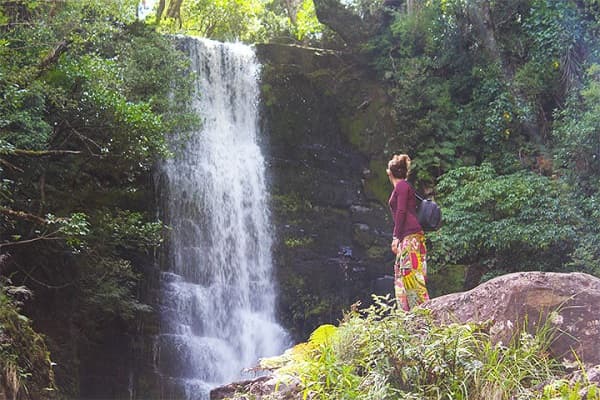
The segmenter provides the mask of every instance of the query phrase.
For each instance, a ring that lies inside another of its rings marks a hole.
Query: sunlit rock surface
[[[555,333],[550,348],[552,355],[559,361],[575,362],[574,354],[587,365],[600,364],[600,314],[598,307],[600,300],[600,279],[584,273],[563,273],[521,272],[501,276],[484,283],[467,292],[450,294],[433,299],[424,306],[433,312],[435,319],[446,323],[472,321],[476,322],[491,321],[490,332],[493,340],[508,343],[519,329],[526,326],[529,332],[533,334],[547,322]]]

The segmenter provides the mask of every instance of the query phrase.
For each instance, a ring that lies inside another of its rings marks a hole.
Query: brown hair
[[[407,179],[410,170],[411,158],[406,154],[401,154],[399,155],[394,155],[392,159],[388,163],[388,168],[394,177],[398,179]]]

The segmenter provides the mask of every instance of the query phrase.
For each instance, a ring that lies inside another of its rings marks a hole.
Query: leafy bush
[[[563,369],[548,356],[547,347],[551,340],[551,332],[545,326],[534,336],[523,332],[509,344],[492,343],[485,324],[452,324],[441,327],[434,322],[426,310],[418,309],[409,313],[397,310],[386,298],[375,298],[375,304],[364,310],[355,310],[347,314],[338,328],[328,325],[317,328],[308,343],[297,345],[282,356],[263,360],[260,365],[267,368],[278,368],[274,375],[283,382],[300,380],[304,399],[422,399],[542,399],[544,385],[561,376]]]
[[[506,175],[498,174],[489,163],[476,167],[464,167],[455,169],[442,176],[438,185],[439,199],[444,208],[444,227],[429,236],[435,249],[433,267],[440,268],[449,263],[478,263],[490,269],[502,268],[510,272],[535,269],[561,269],[577,242],[577,228],[581,223],[572,199],[564,182],[527,171],[522,171]]]

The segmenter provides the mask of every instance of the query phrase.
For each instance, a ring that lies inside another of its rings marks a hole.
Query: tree
[[[164,0],[158,4],[156,17],[148,19],[150,23],[157,23],[162,31],[173,33],[183,33],[223,41],[233,41],[240,40],[248,42],[262,42],[271,40],[282,41],[299,41],[304,42],[318,38],[323,30],[323,26],[319,24],[315,12],[313,0],[292,1],[284,0],[187,0],[185,1],[171,1],[167,4]]]
[[[135,21],[135,1],[85,2],[52,2],[32,0],[4,2],[0,6],[0,96],[4,99],[0,104],[0,250],[3,254],[2,274],[10,277],[15,285],[27,285],[35,294],[23,311],[33,318],[36,327],[50,336],[50,349],[58,363],[56,371],[57,383],[67,395],[78,397],[77,369],[80,346],[117,324],[133,329],[131,319],[150,309],[139,299],[137,285],[143,269],[142,259],[149,258],[161,241],[162,223],[146,210],[152,210],[150,171],[156,161],[170,154],[167,143],[169,133],[197,125],[198,119],[188,112],[191,89],[187,58],[176,50],[172,40],[159,34],[151,27]]]
[[[570,195],[579,206],[579,211],[583,221],[583,226],[579,234],[578,244],[575,250],[569,267],[574,269],[588,272],[600,276],[600,227],[597,222],[600,217],[599,201],[600,189],[599,179],[600,173],[600,111],[599,107],[600,95],[600,66],[594,63],[589,66],[584,77],[584,83],[580,90],[574,91],[567,103],[566,107],[557,113],[557,121],[553,134],[555,145],[555,161],[557,170],[571,186]]]
[[[430,235],[435,256],[433,264],[437,269],[449,264],[466,264],[494,274],[527,270],[562,270],[578,240],[578,229],[582,222],[566,186],[561,181],[525,171],[504,175],[498,174],[489,163],[480,166],[456,168],[442,176],[436,188],[439,193],[439,201],[443,206],[444,224],[441,230]]]

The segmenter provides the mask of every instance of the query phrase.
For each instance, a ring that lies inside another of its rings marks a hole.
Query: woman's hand
[[[400,240],[398,238],[394,238],[391,244],[391,249],[394,254],[397,254],[399,249],[398,248]]]

